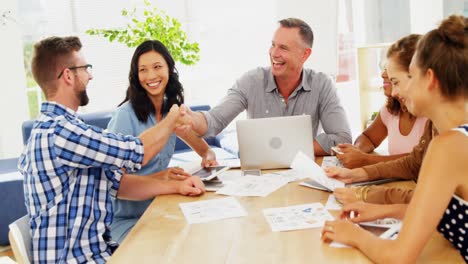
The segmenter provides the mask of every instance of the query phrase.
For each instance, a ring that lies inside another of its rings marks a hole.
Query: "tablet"
[[[362,228],[370,232],[379,237],[390,229],[392,227],[380,226],[362,225],[360,225]]]
[[[365,223],[360,223],[359,226],[368,231],[381,238],[386,239],[391,239],[394,235],[398,233],[401,227],[401,224],[389,225],[381,225],[370,222],[363,222]]]
[[[223,172],[229,169],[229,167],[225,166],[215,166],[211,167],[201,168],[192,173],[193,176],[198,176],[203,181],[208,181],[214,178]]]

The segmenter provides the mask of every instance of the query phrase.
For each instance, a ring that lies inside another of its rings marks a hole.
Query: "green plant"
[[[36,87],[37,85],[32,75],[31,66],[31,62],[33,54],[33,43],[31,42],[25,42],[23,45],[23,60],[24,68],[26,76],[26,84],[28,88],[32,87]]]
[[[146,40],[153,39],[161,41],[168,49],[175,60],[187,65],[192,65],[199,61],[199,46],[197,42],[190,43],[187,39],[187,35],[181,28],[181,24],[177,19],[169,17],[165,12],[156,8],[152,8],[149,2],[145,1],[146,8],[143,12],[143,19],[139,20],[136,8],[130,11],[123,9],[121,15],[130,19],[130,21],[126,28],[122,29],[90,29],[85,32],[90,35],[98,35],[109,39],[110,42],[117,41],[125,44],[129,47],[135,47]]]

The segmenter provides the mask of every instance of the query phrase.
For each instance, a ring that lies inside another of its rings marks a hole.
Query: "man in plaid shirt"
[[[43,40],[35,45],[35,53],[32,63],[33,76],[48,100],[41,107],[41,114],[34,124],[30,139],[19,161],[19,168],[24,176],[25,199],[31,226],[33,263],[80,263],[89,262],[104,263],[110,256],[115,248],[111,242],[109,227],[112,219],[111,195],[134,200],[148,199],[159,194],[177,192],[188,195],[198,195],[204,192],[203,184],[198,177],[191,177],[183,181],[162,183],[151,177],[140,177],[126,173],[139,169],[161,150],[175,129],[188,129],[186,119],[176,104],[172,107],[166,118],[137,137],[112,134],[83,123],[76,114],[78,107],[87,104],[86,85],[92,78],[91,67],[80,52],[82,42],[76,37],[52,37]]]

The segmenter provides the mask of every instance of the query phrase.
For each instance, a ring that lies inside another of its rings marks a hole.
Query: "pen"
[[[335,146],[330,148],[332,149],[331,150],[337,154],[344,154],[339,147]]]
[[[399,230],[396,231],[392,234],[389,236],[389,239],[393,240],[397,239],[399,232]]]

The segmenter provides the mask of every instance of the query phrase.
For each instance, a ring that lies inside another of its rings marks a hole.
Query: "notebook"
[[[239,148],[240,161],[242,170],[251,169],[268,169],[289,168],[296,154],[301,151],[314,160],[313,141],[312,124],[310,115],[301,115],[299,116],[292,116],[241,120],[237,121],[236,125]]]

